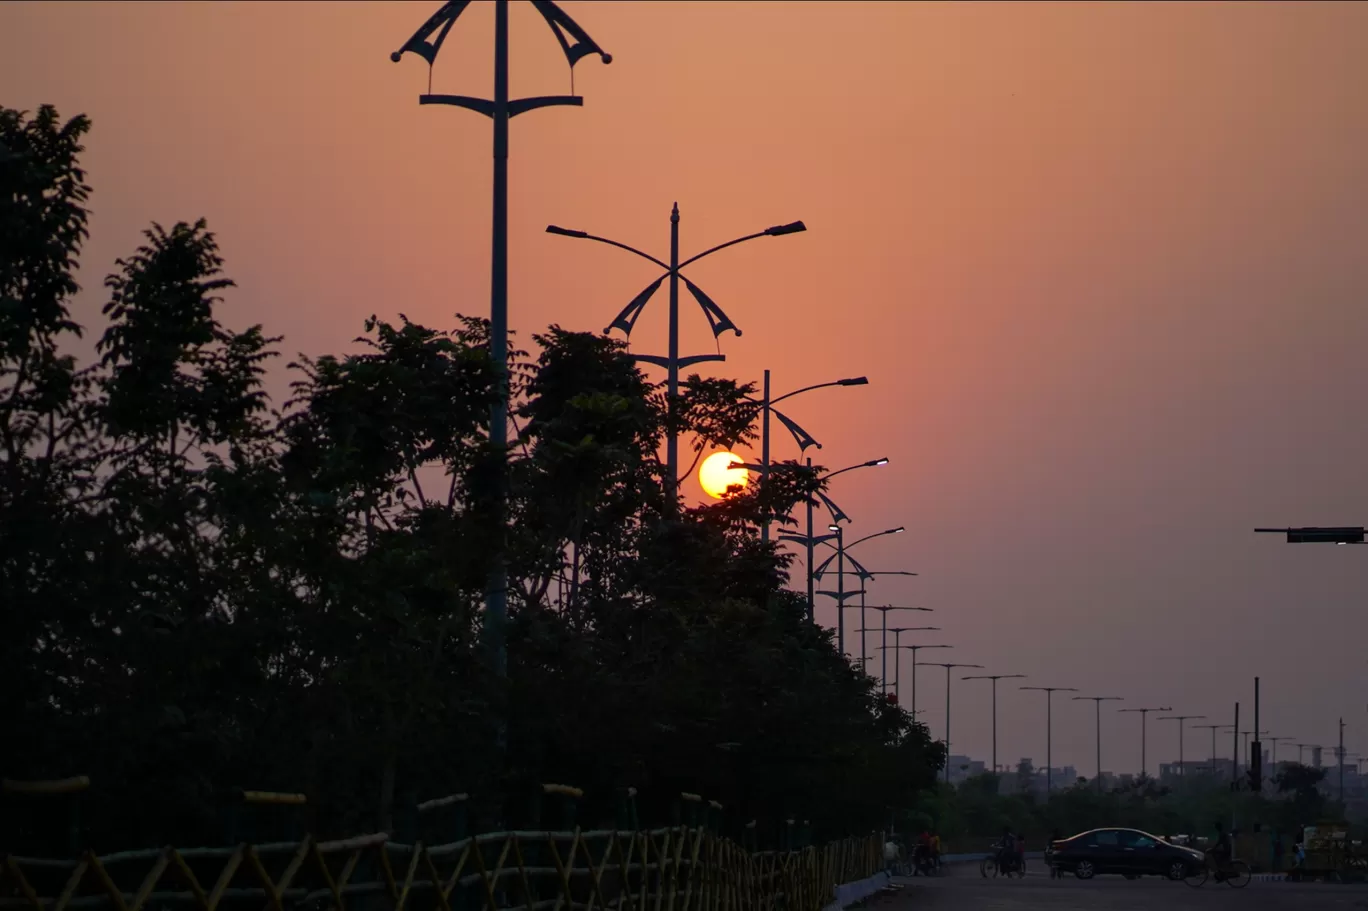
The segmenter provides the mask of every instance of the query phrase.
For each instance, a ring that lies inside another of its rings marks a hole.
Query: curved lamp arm
[[[827,473],[824,477],[829,480],[831,478],[843,473],[866,467],[879,467],[888,464],[889,459],[885,457],[849,466],[848,467]]]
[[[833,386],[849,386],[868,385],[868,377],[861,376],[852,378],[848,378],[807,386],[770,400],[770,405],[772,406],[786,399],[808,391]]]
[[[868,535],[861,538],[844,546],[847,551],[858,544],[876,537],[900,533],[905,532],[905,527],[900,526],[893,529],[889,529]]]
[[[710,248],[678,264],[680,269],[707,256],[726,248],[757,238],[767,236],[779,236],[806,231],[806,227],[802,221],[797,221],[784,225],[772,226],[762,231],[741,237]]]
[[[670,266],[653,256],[635,248],[620,242],[606,238],[590,234],[581,230],[569,229],[554,225],[547,225],[546,233],[576,238],[592,240],[620,248],[639,256],[652,262],[669,272]]]

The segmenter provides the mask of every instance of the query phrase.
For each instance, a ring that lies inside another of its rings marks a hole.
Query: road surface
[[[951,874],[943,877],[899,879],[903,890],[870,899],[870,911],[1199,911],[1283,911],[1342,911],[1346,909],[1368,911],[1368,885],[1297,884],[1282,882],[1252,882],[1240,890],[1210,882],[1199,888],[1149,877],[1131,881],[1109,875],[1085,882],[1070,876],[1062,880],[1052,880],[1042,872],[1022,879],[982,879],[974,866],[956,864]]]

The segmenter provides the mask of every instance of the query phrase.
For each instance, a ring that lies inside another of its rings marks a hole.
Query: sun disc
[[[726,494],[729,487],[738,485],[743,488],[748,485],[749,471],[744,468],[730,468],[732,463],[745,461],[739,456],[725,451],[715,453],[707,457],[699,467],[698,474],[700,484],[707,495],[715,499],[722,499]]]

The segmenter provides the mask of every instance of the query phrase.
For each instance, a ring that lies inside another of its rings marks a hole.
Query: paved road
[[[957,866],[950,876],[899,880],[905,887],[896,894],[877,897],[870,902],[871,911],[1191,911],[1282,911],[1335,911],[1368,909],[1368,885],[1293,884],[1282,882],[1253,882],[1239,890],[1209,882],[1200,888],[1153,878],[1130,881],[1108,875],[1085,883],[1073,877],[1054,881],[1044,874],[1009,880],[986,880],[966,867]]]

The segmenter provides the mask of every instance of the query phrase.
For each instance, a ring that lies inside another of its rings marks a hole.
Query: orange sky
[[[745,331],[722,339],[726,374],[755,379],[771,367],[776,391],[866,372],[870,387],[816,391],[785,409],[826,445],[815,458],[833,467],[887,455],[890,467],[842,476],[830,493],[853,518],[852,536],[903,523],[910,531],[862,547],[869,569],[919,569],[922,578],[879,582],[872,601],[930,605],[955,659],[1146,705],[1227,718],[1239,698],[1249,719],[1253,673],[1264,676],[1263,727],[1329,745],[1343,713],[1351,746],[1368,747],[1363,698],[1368,552],[1288,546],[1249,533],[1256,524],[1359,524],[1368,520],[1368,442],[1361,389],[1368,383],[1368,6],[1357,4],[563,3],[615,60],[576,67],[584,108],[536,111],[513,121],[510,202],[511,325],[525,335],[550,323],[599,331],[655,274],[649,265],[610,248],[543,234],[550,221],[668,254],[668,209],[678,199],[685,254],[774,223],[805,219],[808,234],[752,242],[702,263],[691,275]],[[228,319],[287,334],[286,352],[342,349],[371,312],[443,324],[453,312],[488,313],[490,125],[470,111],[417,106],[428,75],[416,56],[394,66],[388,57],[438,5],[433,3],[0,4],[0,104],[93,116],[87,161],[96,192],[80,317],[95,324],[103,276],[148,222],[208,217],[239,283]],[[434,90],[487,96],[491,88],[492,4],[474,4],[454,28],[435,69]],[[514,95],[567,92],[565,60],[530,4],[512,5]],[[1040,698],[1000,692],[999,759],[1044,758]],[[955,683],[954,752],[988,753],[987,686]],[[1055,758],[1094,770],[1092,704],[1056,705]],[[1105,713],[1104,768],[1139,766],[1138,720]],[[944,673],[923,670],[919,692],[934,734],[944,732]],[[664,293],[636,327],[637,351],[664,353]],[[702,315],[684,298],[684,354],[714,350]],[[1177,753],[1173,724],[1150,725],[1150,766]],[[1185,739],[1189,758],[1207,755],[1198,732]],[[775,436],[775,458],[796,457],[791,441]]]

